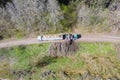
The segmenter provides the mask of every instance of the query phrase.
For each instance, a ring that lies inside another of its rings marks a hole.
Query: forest
[[[115,34],[120,31],[120,1],[118,0],[28,0],[30,1],[22,0],[0,0],[0,39],[15,37],[24,37],[32,35],[32,34],[37,35],[42,33],[43,34],[52,33],[50,34],[65,32],[72,32],[77,30],[79,32],[105,32]]]

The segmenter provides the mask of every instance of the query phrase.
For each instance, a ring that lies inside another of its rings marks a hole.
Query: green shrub
[[[72,2],[68,5],[61,5],[61,8],[63,12],[64,19],[62,21],[61,19],[61,24],[62,24],[65,30],[67,30],[68,28],[68,30],[72,28],[74,24],[75,25],[77,21],[77,12],[76,7],[77,9],[77,4],[74,2]]]

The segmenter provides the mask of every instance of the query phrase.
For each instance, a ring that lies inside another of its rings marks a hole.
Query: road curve
[[[25,45],[34,44],[46,43],[57,42],[61,42],[65,40],[58,40],[54,41],[56,40],[52,41],[43,41],[41,42],[36,39],[38,38],[28,38],[26,39],[18,40],[14,40],[4,41],[0,42],[0,48],[10,47],[15,46]],[[103,36],[98,35],[100,36],[94,35],[86,35],[84,36],[83,34],[82,38],[81,38],[75,41],[78,42],[105,42],[116,43],[120,43],[120,37],[115,36],[101,35]]]

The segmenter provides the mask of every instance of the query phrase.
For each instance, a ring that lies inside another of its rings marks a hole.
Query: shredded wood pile
[[[61,57],[70,56],[74,54],[78,51],[79,47],[75,42],[70,43],[70,41],[64,41],[66,42],[62,42],[52,43],[49,48],[49,52],[50,56],[57,57]]]

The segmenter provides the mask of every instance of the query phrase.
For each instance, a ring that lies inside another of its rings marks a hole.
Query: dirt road
[[[41,42],[36,39],[38,38],[26,38],[28,39],[16,40],[12,40],[4,41],[0,42],[0,48],[10,47],[15,46],[24,45],[35,44],[46,43],[50,42],[48,43],[55,42],[61,42],[65,40],[48,41],[43,41]],[[120,43],[120,37],[116,36],[101,35],[100,35],[82,35],[82,38],[81,38],[75,41],[80,42],[107,42],[116,43]]]

